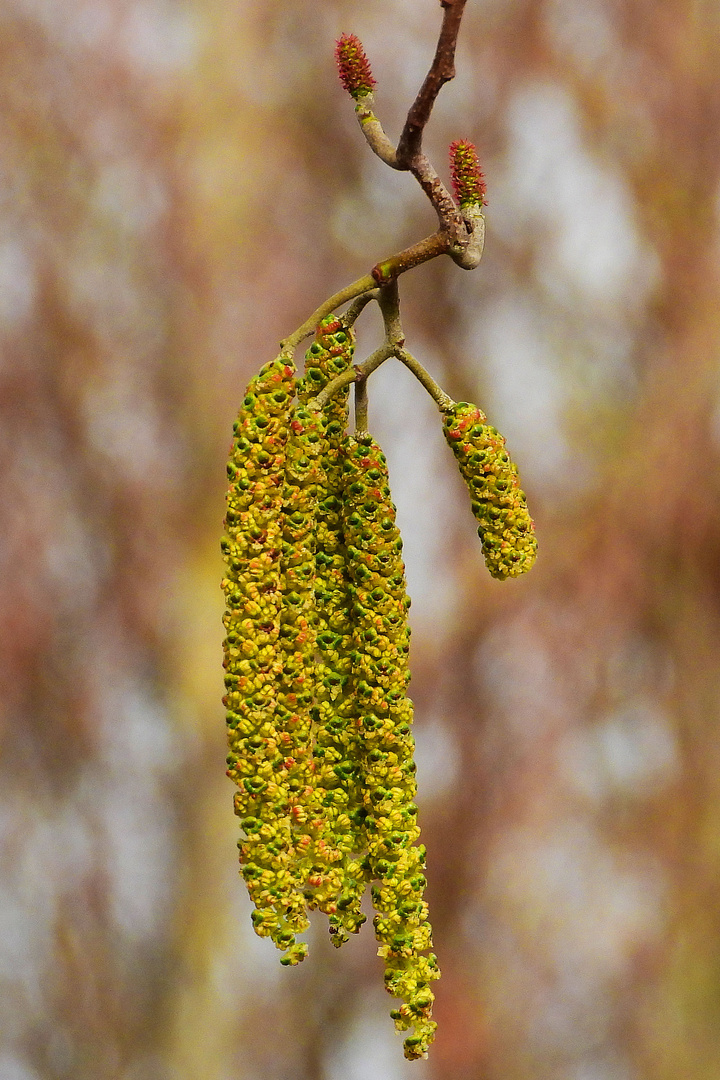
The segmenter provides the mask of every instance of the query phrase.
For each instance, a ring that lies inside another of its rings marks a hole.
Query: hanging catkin
[[[325,484],[321,457],[324,441],[322,418],[319,411],[300,405],[290,415],[282,505],[283,515],[281,588],[282,592],[279,639],[282,666],[279,680],[276,713],[279,746],[287,774],[293,849],[291,876],[303,904],[310,854],[314,840],[321,834],[322,826],[315,811],[312,742],[313,707],[316,681],[315,676],[316,623],[315,604],[315,548],[317,502]]]
[[[388,991],[404,1003],[391,1013],[398,1030],[415,1029],[405,1041],[405,1056],[412,1059],[423,1056],[434,1037],[436,1025],[431,1019],[433,996],[431,982],[440,976],[434,955],[425,955],[432,942],[427,906],[423,899],[425,848],[418,845],[414,742],[411,732],[412,705],[407,695],[409,638],[408,609],[401,541],[390,496],[386,459],[370,435],[348,440],[344,468],[343,522],[352,584],[355,689],[362,742],[365,829],[370,873],[379,883],[372,890],[378,951],[385,963],[385,984]]]
[[[443,424],[445,437],[457,459],[461,473],[471,493],[473,513],[479,524],[478,531],[486,564],[491,575],[499,579],[517,576],[529,570],[535,561],[537,546],[533,522],[528,512],[525,495],[521,488],[517,469],[505,449],[505,439],[495,428],[487,425],[484,413],[475,405],[463,402],[454,404],[445,414]]]
[[[283,503],[286,449],[294,387],[294,366],[282,356],[265,365],[249,385],[234,430],[234,439],[228,466],[229,485],[222,551],[229,570],[222,584],[226,599],[224,656],[228,734],[229,738],[228,774],[238,786],[234,804],[245,836],[239,842],[241,870],[255,907],[252,918],[257,934],[270,937],[278,948],[285,950],[281,963],[296,964],[306,953],[306,945],[295,942],[295,934],[307,928],[304,898],[296,889],[291,866],[293,855],[290,815],[290,774],[282,747],[285,735],[278,725],[277,689],[283,665],[279,642],[282,602]]]
[[[352,627],[348,578],[341,515],[342,485],[342,449],[347,438],[348,388],[340,391],[323,409],[324,439],[321,452],[324,485],[318,492],[316,535],[316,637],[319,660],[317,664],[314,745],[316,818],[324,824],[316,833],[307,893],[309,906],[317,907],[328,915],[333,944],[339,946],[366,921],[359,907],[367,880],[359,856],[363,841],[359,775],[359,756],[352,674]],[[335,316],[329,316],[318,325],[314,342],[307,351],[305,375],[299,389],[300,401],[309,400],[352,364],[354,336]]]
[[[409,634],[402,545],[391,500],[385,456],[369,434],[347,435],[348,393],[345,387],[319,409],[316,398],[331,380],[352,366],[354,335],[332,315],[321,322],[307,355],[304,379],[296,386],[293,364],[283,355],[263,367],[249,386],[233,431],[223,549],[227,565],[224,658],[229,745],[228,774],[236,783],[235,810],[241,820],[240,865],[254,908],[252,919],[256,932],[283,950],[282,964],[297,964],[308,952],[295,936],[308,927],[307,909],[317,908],[329,916],[333,944],[340,945],[366,921],[360,906],[367,883],[372,881],[373,921],[387,989],[401,1004],[390,1013],[398,1030],[407,1033],[403,1049],[408,1059],[424,1057],[434,1037],[432,984],[439,976],[425,900],[424,848],[418,841],[412,705],[407,695]],[[537,550],[534,532],[516,470],[505,450],[505,441],[476,406],[460,402],[444,409],[444,432],[471,492],[487,567],[495,578],[515,577],[531,567]]]

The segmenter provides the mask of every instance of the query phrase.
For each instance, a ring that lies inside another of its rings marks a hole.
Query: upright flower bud
[[[481,206],[485,205],[486,186],[483,174],[480,167],[476,148],[473,143],[463,140],[459,140],[452,143],[449,149],[451,173],[454,193],[461,209],[472,205]]]
[[[343,34],[336,44],[335,56],[341,82],[345,90],[357,101],[371,93],[377,84],[372,75],[370,64],[360,40],[354,34]]]

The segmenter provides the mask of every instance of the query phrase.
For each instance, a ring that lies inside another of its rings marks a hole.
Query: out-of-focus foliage
[[[333,67],[333,43],[342,31],[358,33],[374,66],[377,111],[394,137],[433,54],[441,10],[434,0],[300,3],[287,0],[15,0],[0,9],[0,459],[0,684],[0,1076],[9,1080],[243,1080],[431,1077],[435,1080],[706,1080],[720,1068],[720,738],[720,8],[694,0],[468,0],[455,81],[442,91],[425,144],[439,169],[452,139],[473,139],[488,181],[488,239],[480,269],[468,275],[444,258],[402,279],[404,321],[412,349],[455,398],[476,401],[508,439],[538,529],[539,561],[526,578],[497,583],[486,574],[467,500],[433,406],[406,371],[387,365],[371,380],[370,425],[387,452],[413,599],[412,696],[416,705],[421,823],[428,848],[429,903],[443,976],[437,987],[434,1059],[408,1065],[389,1021],[371,934],[333,954],[320,929],[301,968],[281,970],[273,947],[254,938],[238,869],[222,709],[220,549],[225,459],[233,420],[247,379],[325,296],[434,227],[434,216],[410,177],[389,171],[366,150]],[[359,323],[359,357],[378,341],[370,308]]]

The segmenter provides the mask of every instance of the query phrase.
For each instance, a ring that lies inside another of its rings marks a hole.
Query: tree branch
[[[448,236],[440,230],[416,244],[376,264],[371,273],[374,283],[381,285],[386,285],[403,273],[412,268],[441,254],[448,253],[451,247],[451,242]]]
[[[292,355],[298,344],[306,337],[314,332],[318,323],[344,303],[376,288],[377,282],[372,275],[368,274],[354,282],[330,297],[321,305],[312,314],[299,328],[286,338],[281,341],[281,355]]]
[[[454,400],[442,390],[439,385],[419,362],[405,348],[400,348],[395,351],[395,356],[411,371],[437,404],[441,412],[446,412],[455,404]]]
[[[301,326],[280,342],[282,355],[292,355],[300,342],[314,332],[317,325],[323,318],[334,311],[344,303],[376,290],[378,285],[384,286],[408,270],[441,254],[450,253],[452,244],[447,235],[437,232],[414,245],[389,257],[376,265],[369,274],[357,280],[327,299]]]
[[[380,290],[378,301],[382,314],[385,330],[385,338],[387,343],[397,347],[404,346],[405,336],[400,317],[400,306],[398,285],[396,279]]]
[[[449,241],[448,253],[463,269],[475,268],[462,262],[462,251],[471,239],[471,229],[438,175],[422,151],[422,135],[441,87],[455,76],[454,59],[458,34],[466,0],[442,0],[444,15],[434,60],[415,101],[409,112],[396,150],[373,111],[374,97],[371,88],[356,100],[355,111],[364,136],[371,149],[381,160],[394,169],[412,172],[432,204],[438,216],[440,232],[445,233]]]
[[[444,10],[443,21],[434,60],[416,99],[409,112],[398,146],[396,156],[400,168],[410,169],[412,163],[421,152],[423,131],[428,121],[435,101],[442,86],[455,76],[454,60],[458,34],[466,0],[441,0]]]
[[[375,293],[372,298],[377,299],[382,314],[385,330],[385,342],[363,363],[351,367],[329,382],[309,404],[312,409],[322,409],[333,396],[351,383],[355,383],[355,422],[356,434],[367,434],[367,415],[368,405],[366,383],[370,375],[386,360],[394,356],[408,368],[434,400],[442,413],[447,411],[456,403],[442,389],[416,358],[404,348],[405,336],[401,321],[399,294],[397,280],[393,280]],[[352,308],[360,308],[357,300]]]
[[[355,437],[358,438],[368,434],[368,408],[367,379],[365,378],[360,380],[356,380],[354,384],[355,428]]]
[[[340,60],[341,77],[346,87],[356,97],[356,113],[366,140],[375,154],[391,167],[412,172],[435,208],[439,223],[438,231],[416,244],[376,264],[371,272],[327,299],[299,328],[281,342],[282,355],[292,355],[300,342],[311,334],[322,319],[345,303],[373,292],[378,285],[384,288],[406,271],[441,254],[447,254],[463,269],[474,269],[480,260],[484,237],[484,220],[481,206],[474,215],[458,207],[422,150],[422,136],[438,94],[443,85],[455,76],[454,61],[458,34],[466,0],[442,0],[443,19],[435,55],[430,69],[410,110],[396,151],[372,110],[374,81],[368,68],[362,71],[366,89],[358,97],[359,86],[351,80],[358,74],[348,60],[345,68]],[[353,322],[369,300],[362,300],[345,315]],[[353,38],[356,61],[358,46],[366,63],[361,44]]]

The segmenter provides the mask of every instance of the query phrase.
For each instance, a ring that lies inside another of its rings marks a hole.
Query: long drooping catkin
[[[414,742],[411,732],[412,705],[407,695],[409,638],[408,609],[401,541],[390,494],[385,456],[370,435],[349,439],[344,464],[343,524],[352,581],[353,663],[360,731],[362,735],[363,807],[370,874],[380,882],[372,888],[375,931],[385,963],[385,985],[389,992],[404,1003],[392,1015],[398,1030],[415,1029],[405,1041],[405,1056],[411,1059],[423,1056],[434,1037],[436,1025],[430,1018],[434,998],[430,983],[440,976],[434,955],[424,955],[433,943],[425,900],[424,847],[416,845],[420,834],[417,819]]]
[[[284,756],[283,766],[287,771],[293,850],[291,875],[303,903],[313,842],[322,830],[322,822],[317,819],[314,795],[314,770],[312,758],[313,710],[316,682],[315,548],[318,500],[324,490],[324,473],[321,457],[324,441],[321,413],[301,404],[290,415],[282,505],[282,605],[280,615],[279,643],[282,665],[278,687],[276,714],[280,749]]]
[[[444,435],[458,462],[461,473],[471,493],[473,513],[479,524],[478,530],[487,567],[492,576],[499,579],[518,576],[530,569],[535,560],[537,548],[533,522],[528,512],[525,495],[520,486],[518,471],[505,449],[505,439],[495,428],[486,424],[486,417],[477,406],[463,402],[453,405],[445,414],[443,421]]]
[[[309,905],[329,915],[332,943],[339,946],[366,921],[359,907],[367,881],[359,855],[363,844],[358,740],[352,673],[352,627],[348,577],[341,514],[342,486],[342,456],[348,417],[348,389],[337,394],[323,409],[324,437],[321,456],[325,484],[318,496],[316,535],[316,570],[315,591],[318,659],[316,685],[314,749],[316,816],[323,824],[316,836],[307,893]],[[332,315],[319,324],[314,341],[306,355],[306,370],[299,392],[300,401],[312,399],[330,380],[351,366],[354,349],[353,335]]]
[[[282,356],[264,366],[250,384],[234,428],[234,439],[228,466],[229,485],[222,551],[229,570],[222,584],[226,599],[224,656],[227,718],[229,742],[228,775],[238,784],[234,807],[246,836],[239,842],[241,870],[254,904],[253,923],[257,933],[271,938],[277,947],[286,951],[282,963],[293,964],[304,957],[307,946],[295,942],[295,934],[307,928],[304,899],[295,887],[291,866],[293,855],[290,814],[290,774],[283,751],[284,732],[278,725],[277,689],[284,664],[279,644],[282,602],[283,501],[286,449],[294,387],[294,367]]]

